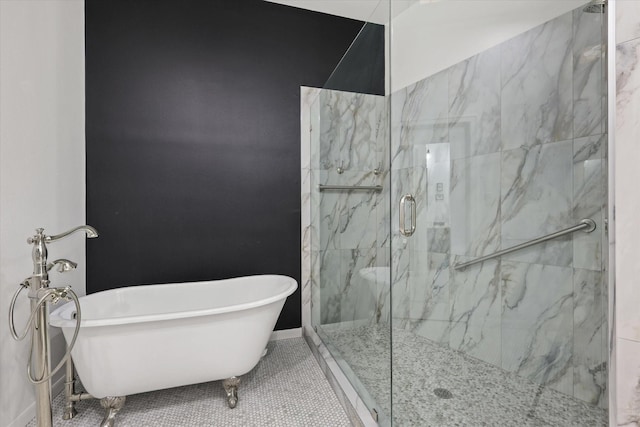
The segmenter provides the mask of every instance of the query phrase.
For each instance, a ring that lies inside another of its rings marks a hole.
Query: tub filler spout
[[[87,238],[95,238],[99,236],[99,234],[95,228],[91,226],[87,225],[79,226],[60,234],[51,236],[45,236],[45,241],[48,243],[56,241],[64,238],[78,231],[84,231]]]

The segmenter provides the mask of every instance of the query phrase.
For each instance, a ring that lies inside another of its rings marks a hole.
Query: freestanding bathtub
[[[225,389],[238,387],[236,378],[253,369],[261,358],[286,298],[296,290],[297,284],[293,278],[276,275],[260,275],[213,281],[133,286],[100,292],[80,298],[81,316],[80,332],[72,352],[72,358],[83,386],[95,398],[123,397],[127,395],[216,380],[226,380]],[[75,326],[75,307],[71,302],[50,313],[50,325],[61,327],[67,343],[71,340]],[[230,396],[229,406],[236,406]]]

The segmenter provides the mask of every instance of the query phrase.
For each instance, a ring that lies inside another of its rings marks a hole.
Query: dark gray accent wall
[[[125,286],[216,279],[266,273],[286,274],[300,281],[300,85],[322,87],[364,23],[257,0],[217,0],[86,1],[86,89],[87,221],[101,232],[100,238],[87,245],[87,293]],[[300,327],[300,289],[287,302],[275,329]]]

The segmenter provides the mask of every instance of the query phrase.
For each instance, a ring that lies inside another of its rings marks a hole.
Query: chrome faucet
[[[45,235],[43,227],[36,229],[36,234],[27,239],[27,243],[32,245],[33,274],[22,282],[11,302],[9,320],[12,336],[19,341],[26,336],[28,329],[22,334],[16,334],[13,319],[14,308],[16,299],[22,289],[27,289],[31,304],[32,313],[27,328],[31,328],[32,337],[29,363],[27,369],[29,380],[36,386],[36,420],[38,427],[52,427],[51,408],[51,377],[59,370],[69,357],[80,327],[80,308],[77,296],[69,287],[59,288],[49,288],[48,272],[57,265],[58,271],[63,273],[75,269],[78,265],[74,262],[63,258],[47,263],[48,252],[46,244],[60,240],[78,231],[85,231],[87,238],[99,237],[96,229],[87,225],[82,225],[60,234],[51,236]],[[74,336],[62,360],[53,370],[49,367],[50,353],[47,319],[48,312],[47,303],[57,303],[60,300],[74,300],[78,314]]]
[[[47,264],[47,259],[48,253],[46,243],[51,243],[62,239],[78,231],[84,231],[88,238],[93,238],[98,237],[98,233],[96,229],[88,225],[82,225],[57,235],[49,236],[44,234],[44,229],[40,228],[36,229],[36,234],[27,239],[27,244],[33,244],[32,253],[32,258],[34,265],[33,275],[27,280],[32,291],[48,286],[48,271],[56,264],[60,264],[59,272],[65,272],[73,269],[78,265],[71,261],[64,259],[54,261],[52,264]]]

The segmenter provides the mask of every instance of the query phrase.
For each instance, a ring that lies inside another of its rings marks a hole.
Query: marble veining
[[[415,251],[407,256],[401,252],[401,256],[409,259],[409,264],[402,264],[407,267],[411,266],[407,276],[400,282],[394,282],[393,295],[393,323],[395,327],[409,330],[438,342],[448,343],[448,336],[450,288],[449,269],[449,255]]]
[[[525,148],[519,148],[502,152],[502,176],[501,180],[502,192],[501,198],[502,246],[506,248],[572,226],[571,208],[572,198],[572,141],[564,141]],[[573,259],[571,237],[569,236],[507,255],[503,258],[536,263],[570,266]]]
[[[356,250],[341,251],[341,275],[340,280],[344,287],[341,291],[341,308],[339,316],[340,321],[349,321],[361,319],[370,319],[374,318],[377,305],[377,288],[364,279],[358,272],[365,268],[377,266],[377,248],[370,248],[366,251]]]
[[[392,125],[391,141],[392,169],[401,169],[411,167],[414,160],[422,163],[421,159],[425,159],[426,149],[425,145],[431,143],[445,142],[448,138],[447,103],[448,96],[447,83],[447,72],[442,72],[418,82],[392,95],[391,100],[391,115]]]
[[[338,233],[340,236],[339,248],[343,249],[358,249],[373,248],[378,246],[377,238],[379,233],[378,229],[377,204],[383,202],[379,194],[371,191],[369,192],[348,192],[341,194],[340,199],[341,204],[339,216]],[[342,179],[353,185],[370,185],[371,182],[375,182],[376,178],[372,173],[362,174],[358,174],[354,172],[344,172]]]
[[[450,227],[427,227],[427,240],[428,250],[433,253],[450,253]]]
[[[572,336],[573,312],[573,295],[572,276],[573,272],[571,268],[507,261],[503,261],[501,270],[502,292],[502,332],[503,336],[502,357],[502,366],[505,370],[518,373],[540,384],[545,384],[568,395],[573,395],[573,368],[572,364],[573,348]]]
[[[347,170],[372,170],[382,163],[382,152],[384,133],[383,129],[385,112],[383,97],[330,90],[323,90],[320,94],[320,129],[319,166],[323,169],[334,169],[341,167]]]
[[[500,152],[485,155],[453,160],[451,170],[451,250],[453,254],[478,256],[487,255],[498,250],[500,243],[501,224],[500,219],[500,182],[501,160]]]
[[[455,159],[496,152],[500,150],[500,123],[501,117],[500,110],[500,47],[495,47],[468,59],[448,69],[449,101],[449,140],[451,144],[451,157]]]
[[[310,247],[316,254],[317,262],[313,263],[311,275],[319,290],[311,295],[315,312],[322,323],[368,319],[380,319],[384,308],[388,309],[388,295],[369,285],[359,272],[364,269],[388,264],[388,256],[385,261],[379,257],[379,249],[389,245],[388,227],[380,224],[388,223],[390,214],[385,197],[389,195],[388,181],[389,177],[388,166],[384,163],[387,132],[387,118],[386,101],[384,97],[320,89],[316,108],[315,103],[311,105],[311,166],[310,202],[311,206]],[[382,185],[386,192],[380,193],[369,191],[318,191],[319,184],[355,186]],[[318,124],[314,133],[314,118],[317,113]]]
[[[494,344],[502,341],[501,332],[501,312],[500,265],[499,261],[492,260],[463,270],[451,270],[451,293],[450,316],[449,347],[456,350],[460,350],[479,359],[497,366],[501,364],[500,347]]]
[[[582,400],[601,407],[607,407],[607,363],[606,354],[603,350],[607,345],[606,295],[603,291],[603,274],[599,271],[576,269],[573,276],[574,296],[573,322],[574,328],[574,357],[573,361],[574,369],[574,396]]]
[[[502,93],[501,99],[502,113],[502,149],[510,149],[555,141],[567,140],[573,137],[572,121],[573,113],[572,92],[572,14],[568,13],[512,39],[502,44],[502,59],[501,63]]]
[[[421,289],[425,289],[424,299],[416,299],[412,301],[411,319],[408,328],[416,334],[447,346],[449,339],[451,288],[449,255],[444,254],[416,252],[411,260],[412,265],[424,266],[426,271],[422,273],[423,280],[415,281],[414,285]],[[394,327],[399,327],[398,322],[394,320]]]

